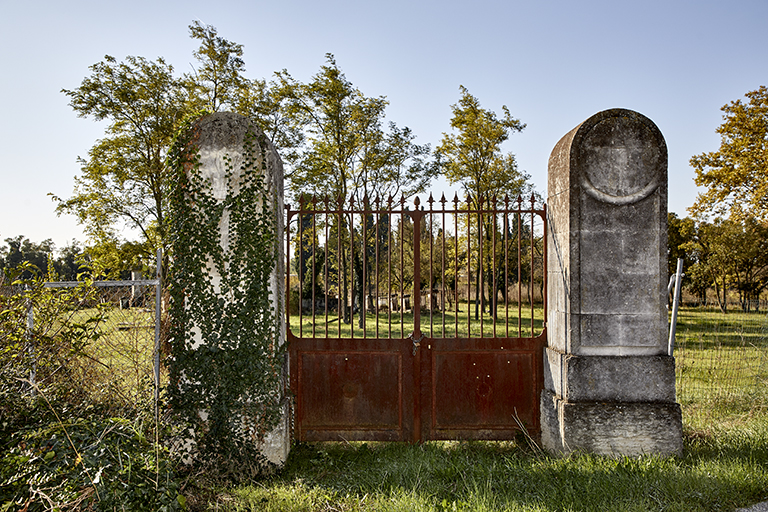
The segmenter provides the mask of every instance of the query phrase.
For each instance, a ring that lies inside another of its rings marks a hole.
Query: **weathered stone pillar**
[[[615,108],[594,115],[565,135],[554,148],[549,159],[548,196],[549,227],[548,272],[548,345],[545,355],[545,388],[541,398],[542,444],[552,452],[587,451],[602,454],[636,455],[646,453],[676,454],[682,451],[681,411],[675,400],[674,359],[667,355],[667,149],[663,136],[653,122],[637,112]]]
[[[255,144],[258,161],[256,168],[261,168],[267,191],[267,209],[276,213],[275,226],[276,248],[275,265],[267,284],[270,306],[278,323],[277,340],[267,340],[275,351],[286,344],[286,330],[282,300],[285,296],[283,235],[284,225],[283,167],[279,156],[270,142],[262,136],[262,131],[246,117],[239,114],[226,112],[206,115],[195,122],[192,128],[194,134],[190,147],[197,150],[199,178],[203,188],[203,193],[219,204],[242,194],[245,168],[255,164],[247,162],[248,149],[245,144]],[[233,249],[245,236],[230,209],[225,207],[218,222],[217,234],[219,247],[211,250],[211,254],[202,254],[203,261],[207,260],[206,277],[210,283],[210,289],[201,288],[206,293],[220,300],[220,310],[212,314],[222,316],[239,288],[246,289],[245,281],[251,276],[244,276],[242,283],[232,282],[233,266],[243,265],[243,261],[230,261]],[[287,458],[290,447],[290,402],[285,398],[281,403],[281,419],[276,427],[262,436],[254,434],[261,426],[253,424],[253,419],[246,417],[232,421],[241,425],[239,434],[250,441],[260,439],[258,449],[270,463],[281,465]],[[247,339],[253,333],[229,333],[232,339],[222,340],[221,332],[206,332],[205,327],[195,326],[193,330],[192,352],[211,344],[209,338],[215,339],[216,351],[237,350],[238,339]],[[188,308],[193,308],[199,298],[194,291],[188,291],[185,300]],[[284,364],[283,387],[288,379],[288,365]],[[283,390],[264,390],[265,393],[282,395]],[[223,270],[231,274],[225,288]],[[261,197],[246,197],[246,201],[263,201]],[[207,422],[208,413],[202,409],[199,415]],[[242,400],[259,400],[250,395]],[[260,142],[249,141],[248,137]]]

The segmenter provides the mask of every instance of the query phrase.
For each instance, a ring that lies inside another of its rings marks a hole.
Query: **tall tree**
[[[703,289],[703,298],[706,298],[706,290],[710,287],[714,288],[716,299],[722,311],[727,313],[727,293],[729,278],[727,265],[729,256],[727,247],[724,243],[722,219],[716,219],[714,223],[704,222],[699,222],[696,227],[695,234],[692,240],[684,244],[685,251],[693,256],[695,262],[687,273],[692,280],[703,285],[698,287]]]
[[[51,239],[46,239],[39,243],[32,242],[24,236],[20,235],[15,237],[5,239],[6,246],[0,246],[0,269],[13,269],[24,263],[29,263],[37,272],[54,280],[75,280],[79,271],[83,252],[75,240],[59,251],[55,251],[55,247]],[[31,270],[23,270],[19,277],[23,279],[33,278]],[[54,251],[58,252],[58,256],[54,257]]]
[[[290,115],[288,106],[290,102],[291,91],[285,91],[281,84],[273,82],[269,84],[263,79],[247,80],[246,86],[242,89],[236,105],[236,111],[251,118],[259,127],[278,150],[282,160],[288,170],[294,168],[306,139],[305,134],[300,123]]]
[[[174,77],[173,68],[161,58],[153,62],[140,57],[127,57],[125,61],[118,63],[112,56],[106,56],[103,61],[91,66],[92,75],[84,79],[77,89],[63,91],[70,99],[70,105],[80,117],[109,121],[104,138],[98,140],[90,150],[87,159],[80,159],[82,174],[75,178],[75,193],[70,199],[53,198],[58,202],[57,213],[74,214],[85,227],[86,233],[93,242],[102,244],[117,240],[120,229],[127,228],[137,231],[150,247],[159,247],[165,239],[166,221],[165,209],[168,190],[165,168],[166,154],[177,124],[184,115],[184,93],[179,79]],[[148,261],[152,261],[152,254],[147,254]]]
[[[739,220],[718,218],[711,222],[701,222],[697,224],[693,239],[682,246],[695,258],[695,262],[687,273],[695,281],[702,280],[705,288],[712,287],[721,310],[727,312],[729,291],[738,293],[739,300],[743,309],[748,310],[768,285],[768,227],[753,219]]]
[[[186,85],[190,92],[193,102],[198,109],[204,108],[213,112],[225,110],[237,110],[241,95],[252,84],[243,75],[245,68],[242,45],[229,41],[218,35],[216,27],[205,25],[198,21],[194,21],[189,27],[191,38],[200,41],[200,47],[192,54],[200,64],[191,74],[186,77]]]
[[[678,259],[682,257],[685,276],[684,283],[687,289],[702,300],[706,300],[706,291],[710,282],[700,272],[701,268],[694,273],[693,268],[697,260],[692,244],[696,238],[698,228],[695,221],[689,217],[681,218],[672,212],[668,212],[668,274],[671,276],[676,273]]]
[[[747,101],[736,100],[722,107],[724,122],[715,130],[722,136],[719,151],[703,153],[691,158],[690,163],[696,172],[695,183],[706,188],[706,192],[700,193],[691,209],[694,214],[713,214],[743,219],[749,217],[768,222],[768,134],[768,88],[761,86],[756,90],[746,93]]]
[[[91,245],[88,250],[93,268],[119,273],[137,267],[153,267],[156,249],[166,245],[166,214],[169,185],[167,181],[166,154],[180,121],[188,114],[204,108],[212,111],[233,107],[251,84],[243,78],[242,46],[219,37],[215,28],[196,22],[190,26],[190,37],[201,42],[194,54],[200,65],[191,75],[177,77],[172,66],[162,58],[152,61],[139,57],[129,56],[121,63],[111,56],[90,67],[91,73],[77,89],[62,89],[79,117],[108,122],[105,136],[94,144],[86,158],[79,158],[82,174],[75,178],[74,195],[67,199],[55,197],[57,214],[74,214],[84,226]],[[124,241],[120,234],[126,229],[138,234],[139,241]]]
[[[460,86],[461,97],[458,103],[451,106],[453,114],[450,124],[455,133],[444,134],[441,142],[436,151],[443,164],[446,176],[451,184],[460,183],[468,196],[468,204],[479,210],[483,200],[487,200],[492,196],[501,198],[506,195],[516,196],[524,192],[529,177],[518,169],[516,159],[512,153],[503,153],[501,147],[512,133],[522,131],[526,125],[512,117],[507,106],[502,107],[503,114],[500,118],[493,111],[482,108],[477,97],[471,95],[467,88]],[[483,247],[483,240],[491,234],[491,219],[478,213],[476,221],[478,246]],[[478,263],[476,274],[475,317],[479,316],[480,294],[484,294],[480,265]],[[485,265],[485,270],[489,269],[491,265]],[[486,229],[479,229],[482,225]]]
[[[301,143],[294,153],[287,175],[293,195],[314,194],[326,195],[345,204],[352,196],[359,202],[379,196],[411,195],[424,190],[437,169],[426,161],[430,152],[429,146],[416,145],[411,130],[399,128],[391,122],[387,133],[382,127],[388,102],[384,97],[368,98],[348,80],[331,54],[326,54],[327,62],[307,84],[297,82],[287,71],[277,72],[277,79],[271,88],[271,100],[281,108],[291,127],[290,133],[302,132],[303,138],[292,139]],[[354,244],[366,248],[373,243],[376,230],[369,226],[371,219],[365,219],[366,229],[355,228],[350,214],[333,217],[331,248],[337,267],[334,271],[338,276],[340,301],[345,321],[350,321],[355,299],[361,305],[366,284],[360,281],[363,275],[371,275],[371,271],[361,272],[362,260],[357,260],[365,251],[352,252],[350,248]],[[361,321],[364,308],[360,307]]]
[[[682,218],[678,217],[674,212],[668,212],[668,272],[670,276],[676,272],[677,260],[681,257],[684,261],[684,269],[688,269],[695,261],[692,256],[686,248],[686,244],[692,241],[696,234],[696,225],[694,220],[688,217]]]
[[[512,153],[502,153],[501,145],[508,139],[511,133],[522,131],[526,125],[512,117],[506,105],[502,107],[503,114],[500,118],[493,111],[482,108],[478,99],[472,95],[464,86],[460,86],[461,97],[458,103],[451,106],[453,114],[450,124],[452,129],[458,133],[444,134],[437,152],[444,160],[445,175],[451,184],[460,183],[473,202],[482,196],[511,194],[516,195],[523,191],[528,176],[521,172]]]
[[[394,123],[389,123],[389,133],[382,128],[388,103],[385,97],[368,98],[348,80],[337,64],[332,54],[326,54],[327,62],[308,84],[297,82],[286,70],[278,73],[270,95],[273,101],[281,105],[287,119],[304,133],[305,137],[288,174],[293,193],[315,193],[347,198],[355,191],[361,200],[364,195],[410,195],[423,191],[437,170],[426,161],[430,153],[429,145],[418,146],[414,142],[415,137],[408,128],[399,129]]]

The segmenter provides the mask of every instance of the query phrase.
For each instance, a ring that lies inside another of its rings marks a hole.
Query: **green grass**
[[[437,338],[458,336],[463,337],[531,337],[531,306],[524,304],[519,310],[517,304],[498,305],[494,332],[494,319],[486,304],[486,311],[481,315],[475,315],[475,305],[462,302],[459,306],[459,312],[449,310],[445,312],[422,310],[420,317],[421,331],[429,337]],[[304,312],[301,316],[293,312],[290,317],[290,330],[298,336],[300,323],[303,337],[349,337],[362,338],[364,334],[363,330],[359,325],[359,312],[355,316],[352,324],[341,322],[337,311],[329,311],[327,317],[324,311],[317,311],[313,317],[311,313]],[[384,310],[377,313],[367,313],[365,320],[365,336],[369,338],[407,337],[413,330],[413,313],[408,311],[403,314]],[[536,304],[533,311],[534,321],[533,335],[541,334],[544,313],[542,305]],[[341,324],[341,334],[338,333]]]
[[[281,473],[257,484],[222,490],[210,494],[196,506],[203,510],[261,511],[519,511],[702,511],[731,510],[768,498],[768,424],[756,421],[747,429],[718,432],[716,437],[687,436],[684,457],[610,458],[578,453],[564,458],[552,457],[513,442],[431,442],[421,445],[363,443],[295,445],[287,465]]]
[[[515,442],[429,442],[422,445],[382,443],[323,443],[294,445],[286,466],[280,472],[253,484],[228,487],[207,483],[204,475],[187,481],[185,493],[190,510],[319,512],[400,511],[728,511],[768,499],[768,409],[766,405],[768,338],[765,313],[721,313],[695,308],[684,308],[680,315],[676,353],[678,398],[683,408],[685,450],[681,457],[611,458],[579,453],[560,458],[547,455],[522,438]],[[146,340],[137,345],[125,335],[140,335],[151,341],[151,329],[142,327],[119,330],[120,323],[141,325],[142,320],[118,316],[125,313],[115,309],[102,326],[101,352],[93,352],[111,367],[131,367],[134,353],[144,343],[144,359],[153,351]],[[378,315],[379,334],[387,337],[390,324],[394,335],[401,335],[400,316],[383,312]],[[442,334],[442,314],[434,313],[431,327],[428,312],[422,315],[422,331],[437,337]],[[376,317],[370,314],[366,321],[367,337],[375,336]],[[414,327],[411,313],[402,318],[402,329],[406,336]],[[510,335],[516,335],[517,307],[510,307]],[[466,304],[462,304],[459,319],[461,336],[468,322]],[[454,311],[446,312],[446,335],[453,336]],[[523,307],[523,335],[530,331],[530,308]],[[325,334],[325,316],[315,316],[315,332]],[[492,336],[491,317],[485,312],[483,336]],[[500,312],[496,331],[506,332],[506,316]],[[312,333],[311,316],[303,315],[305,336]],[[471,316],[472,336],[480,335],[480,323]],[[540,330],[541,308],[535,308],[536,331]],[[298,316],[292,316],[292,330],[298,332]],[[350,336],[349,324],[342,324],[342,336]],[[329,336],[338,335],[333,326],[329,325]],[[362,330],[357,329],[354,337],[362,337]],[[141,313],[128,309],[128,315]]]
[[[684,308],[678,326],[677,366],[678,394],[683,410],[684,432],[684,455],[677,457],[612,458],[578,453],[560,458],[545,454],[531,442],[522,438],[515,442],[429,442],[422,445],[379,443],[323,443],[294,445],[285,469],[257,483],[231,488],[193,487],[187,490],[193,510],[249,511],[437,511],[726,511],[768,500],[768,412],[765,388],[768,336],[765,314],[721,313],[695,308]],[[404,318],[405,333],[413,326]]]
[[[688,408],[689,416],[705,424],[730,415],[747,415],[763,410],[768,402],[768,314],[764,312],[750,312],[732,311],[725,314],[715,308],[681,308],[678,322],[675,352],[677,376],[677,397],[679,402]]]
[[[131,403],[144,393],[148,386],[152,386],[153,371],[154,335],[154,311],[142,308],[121,309],[113,305],[103,305],[99,308],[84,308],[76,312],[73,317],[74,322],[84,323],[90,318],[99,318],[99,321],[91,326],[98,334],[98,338],[84,349],[85,358],[81,359],[81,378],[90,380],[93,384],[88,387],[98,394],[111,394],[120,401]]]

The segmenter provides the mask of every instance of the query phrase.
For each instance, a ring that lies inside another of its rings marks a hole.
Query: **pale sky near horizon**
[[[5,103],[0,123],[0,240],[22,234],[36,243],[51,237],[59,249],[72,239],[86,240],[73,217],[57,217],[49,193],[69,198],[79,167],[77,162],[102,135],[105,125],[76,117],[61,89],[75,89],[90,72],[88,67],[110,54],[120,61],[129,55],[166,59],[180,74],[190,70],[196,43],[188,37],[188,26],[194,19],[216,27],[221,36],[245,46],[246,77],[270,79],[276,70],[287,69],[298,81],[308,81],[325,62],[325,53],[333,53],[347,78],[367,96],[387,96],[387,119],[413,130],[417,143],[435,146],[450,128],[451,105],[457,102],[462,84],[487,108],[500,113],[503,104],[528,127],[505,143],[504,150],[513,152],[539,192],[546,195],[547,158],[558,139],[598,111],[618,107],[638,111],[655,122],[665,137],[669,152],[669,210],[685,217],[697,194],[690,157],[719,148],[720,138],[715,131],[722,121],[721,107],[768,82],[768,0],[695,1],[691,0],[477,1],[473,2],[408,0],[377,2],[335,0],[229,1],[106,1],[0,0],[0,16],[4,22],[0,37],[0,95]]]

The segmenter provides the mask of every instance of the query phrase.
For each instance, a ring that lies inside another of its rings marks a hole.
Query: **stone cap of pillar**
[[[550,154],[549,168],[568,169],[569,185],[581,188],[595,200],[619,206],[635,203],[649,196],[662,184],[666,191],[667,171],[667,147],[663,136],[654,122],[640,113],[626,109],[616,108],[597,113],[578,125],[560,140]],[[562,181],[563,173],[549,172],[549,191],[563,191]]]

